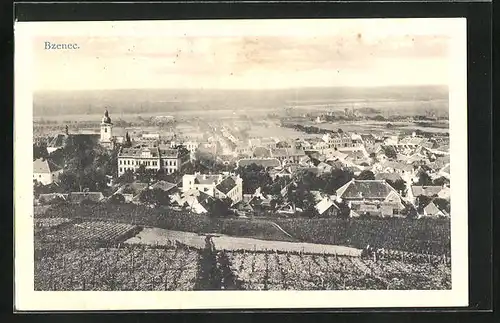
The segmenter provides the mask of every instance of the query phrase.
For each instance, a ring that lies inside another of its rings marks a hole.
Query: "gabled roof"
[[[332,207],[339,209],[338,207],[330,198],[326,197],[314,206],[320,215],[322,214]]]
[[[413,196],[417,197],[418,196],[424,195],[430,197],[437,195],[442,189],[442,186],[411,186],[411,189]]]
[[[157,188],[167,192],[178,186],[176,184],[165,181],[161,180],[163,181],[159,181],[153,184],[151,187],[153,189]]]
[[[444,214],[444,215],[448,215],[448,212],[442,207],[438,204],[433,201],[431,201],[424,209],[426,213],[431,214],[436,214],[440,212]]]
[[[349,182],[337,190],[337,196],[338,196],[344,199],[357,199],[361,198],[366,199],[384,199],[392,192],[396,192],[386,181],[382,180],[354,180],[354,179]]]
[[[229,176],[226,178],[217,185],[216,188],[218,190],[224,194],[225,194],[229,193],[232,189],[236,187],[236,181],[230,176]]]
[[[57,171],[61,169],[62,168],[51,161],[51,160],[39,158],[40,159],[36,159],[33,163],[33,171],[34,173],[38,173],[49,174]]]

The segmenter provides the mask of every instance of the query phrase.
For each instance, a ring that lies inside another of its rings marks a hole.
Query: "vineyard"
[[[329,290],[380,289],[417,289],[422,290],[451,288],[451,269],[449,257],[381,249],[354,250],[346,247],[314,245],[303,243],[277,242],[226,236],[208,235],[146,227],[132,224],[106,221],[59,218],[35,218],[35,228],[44,228],[35,232],[35,274],[34,281],[36,290],[132,290],[151,291],[180,290]]]
[[[134,225],[99,221],[95,222],[71,222],[66,221],[61,224],[69,224],[63,226],[59,225],[53,230],[46,231],[40,238],[43,242],[61,242],[65,243],[72,242],[110,242],[117,241],[126,237],[135,235],[141,229]]]
[[[366,290],[374,289],[415,290],[451,289],[451,270],[449,266],[440,263],[434,264],[425,262],[417,264],[393,260],[377,261],[356,257],[263,252],[219,252],[217,256],[224,279],[222,284],[227,289],[260,290]]]
[[[200,252],[179,246],[175,248],[154,248],[134,245],[117,248],[60,248],[54,252],[46,254],[35,261],[35,290],[45,290],[60,291],[64,290],[111,291],[115,290],[128,291],[154,291],[177,290],[191,290],[195,289],[198,279],[200,259]]]

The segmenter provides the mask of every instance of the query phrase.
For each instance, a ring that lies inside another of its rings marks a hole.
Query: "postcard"
[[[95,310],[119,310],[439,307],[468,306],[466,22],[463,18],[409,19],[330,19],[61,22],[19,22],[15,23],[15,309],[20,311]]]

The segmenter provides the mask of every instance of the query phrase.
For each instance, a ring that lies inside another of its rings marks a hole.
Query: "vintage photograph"
[[[267,24],[219,24],[209,32],[201,26],[160,34],[116,34],[38,35],[31,38],[32,107],[33,291],[393,291],[450,291],[452,287],[452,222],[464,220],[458,212],[460,196],[452,202],[451,193],[463,174],[452,175],[451,110],[466,108],[451,106],[452,35],[442,19],[431,19],[423,24],[419,19],[330,20],[331,28],[317,32],[281,32],[285,27],[270,32]]]

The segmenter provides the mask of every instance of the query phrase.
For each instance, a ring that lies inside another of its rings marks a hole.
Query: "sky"
[[[192,27],[189,33],[111,34],[80,34],[73,36],[63,35],[48,37],[37,36],[33,39],[34,69],[34,91],[69,90],[167,88],[244,89],[272,89],[306,87],[425,85],[448,85],[448,79],[450,35],[445,32],[439,32],[442,23],[436,22],[424,24],[418,20],[402,23],[386,21],[380,23],[373,19],[368,23],[352,23],[342,26],[333,22],[327,31],[324,26],[315,27],[322,32],[277,32],[260,32],[261,28],[252,33],[247,27],[239,33],[238,25],[222,24],[212,32],[196,33]],[[79,50],[44,50],[44,41],[56,43],[78,43]],[[222,28],[232,32],[216,32]]]

